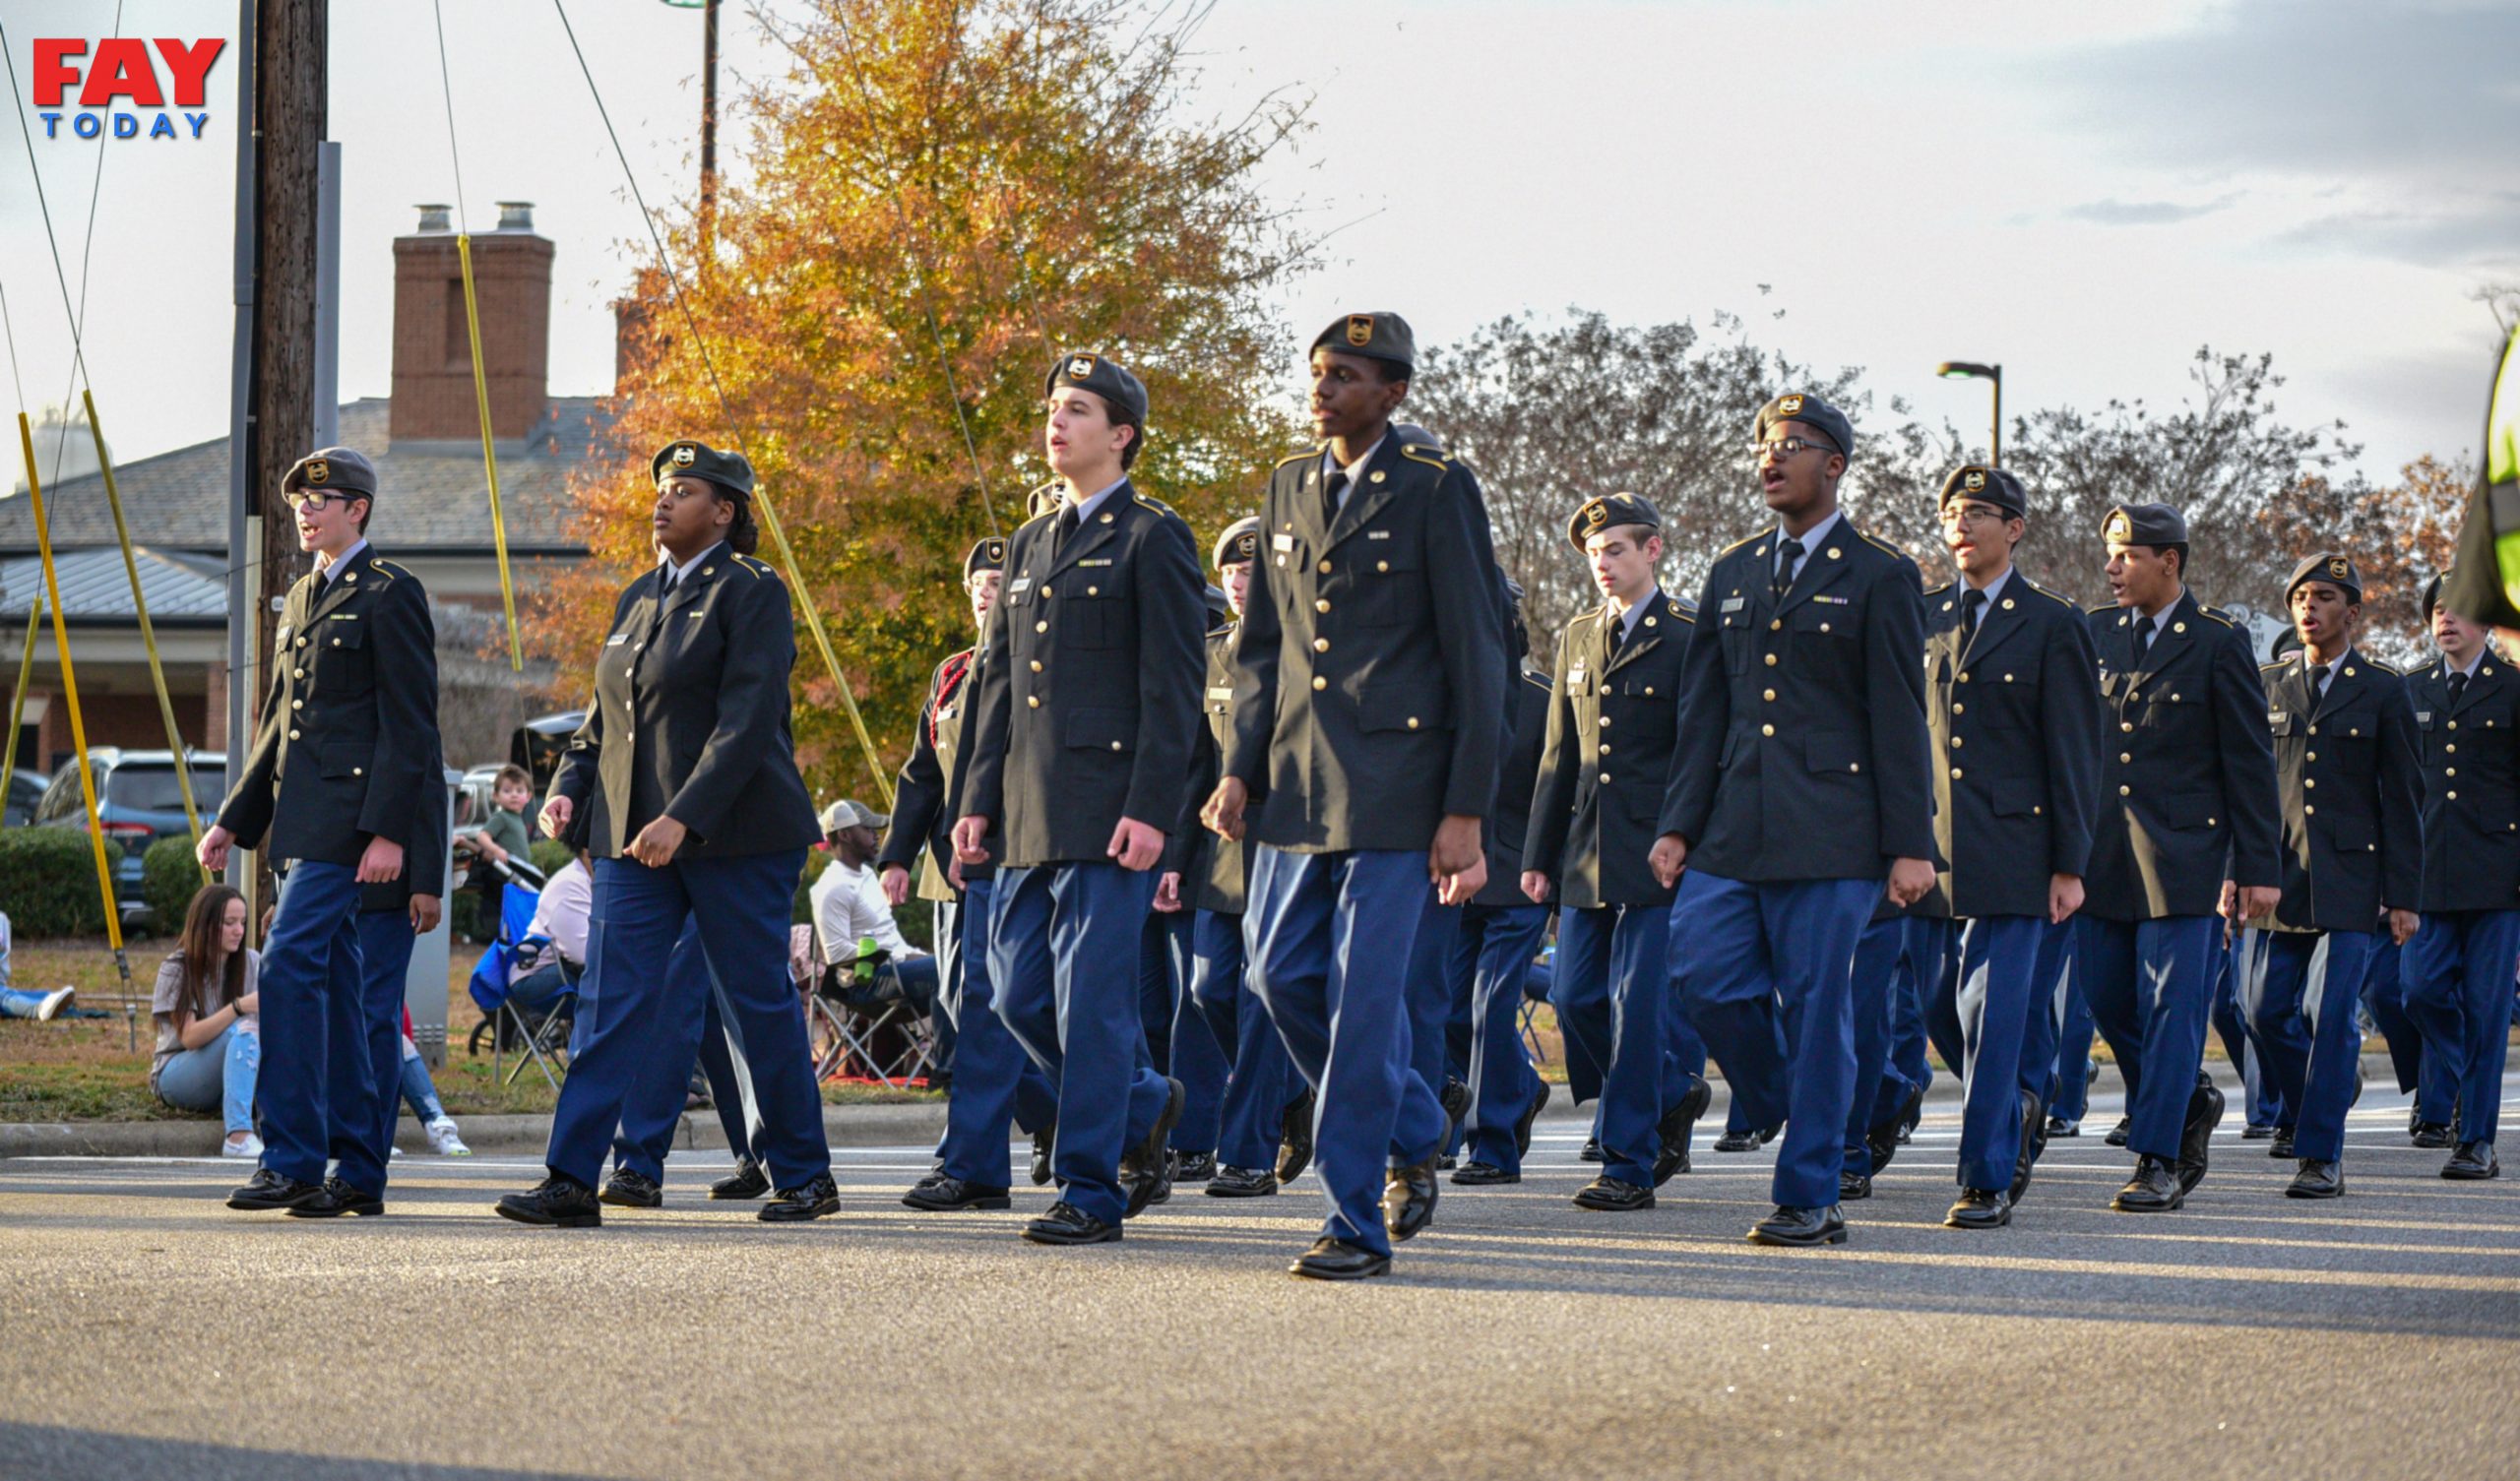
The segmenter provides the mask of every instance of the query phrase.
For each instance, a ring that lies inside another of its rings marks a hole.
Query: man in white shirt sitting
[[[889,819],[852,800],[841,800],[824,809],[820,821],[832,858],[808,892],[814,922],[826,962],[848,964],[857,959],[861,942],[871,939],[876,951],[887,953],[907,998],[923,1014],[932,1009],[938,984],[935,957],[906,941],[883,895],[873,863]]]
[[[540,1008],[556,997],[564,984],[563,959],[574,969],[585,962],[593,898],[592,878],[583,853],[551,875],[539,896],[526,938],[546,940],[551,944],[535,959],[511,969],[510,999],[521,1009]]]

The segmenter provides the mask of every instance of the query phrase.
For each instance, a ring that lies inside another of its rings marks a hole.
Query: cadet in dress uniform
[[[1065,490],[1056,513],[1030,521],[1009,538],[1006,585],[984,630],[955,842],[965,866],[984,861],[992,837],[1001,860],[990,904],[990,976],[1002,1019],[1057,1091],[1054,1166],[1061,1199],[1023,1232],[1037,1243],[1071,1245],[1118,1240],[1122,1223],[1165,1189],[1166,1141],[1182,1107],[1183,1088],[1153,1069],[1141,1027],[1136,963],[1168,828],[1177,822],[1198,717],[1204,586],[1190,529],[1170,509],[1136,492],[1125,471],[1141,446],[1147,401],[1138,378],[1104,356],[1064,354],[1046,375],[1045,448]]]
[[[1187,898],[1195,910],[1190,996],[1218,1043],[1227,1047],[1229,1070],[1220,1108],[1216,1168],[1204,1191],[1215,1198],[1271,1196],[1282,1186],[1278,1167],[1288,1113],[1304,1088],[1258,996],[1249,986],[1244,939],[1249,868],[1245,847],[1199,827],[1197,814],[1216,781],[1223,755],[1232,742],[1236,681],[1233,651],[1261,538],[1259,520],[1249,516],[1227,527],[1215,544],[1212,562],[1228,605],[1228,619],[1207,634],[1207,680],[1202,705],[1205,723],[1196,748],[1192,787],[1180,833],[1197,841],[1186,866]]]
[[[2278,899],[2277,803],[2272,747],[2248,638],[2227,615],[2201,604],[2184,586],[2188,530],[2178,511],[2163,503],[2112,509],[2103,529],[2113,603],[2088,612],[2104,704],[2100,804],[2076,950],[2087,1002],[2127,1086],[2128,1146],[2139,1155],[2136,1174],[2111,1203],[2120,1212],[2176,1209],[2205,1174],[2211,1133],[2223,1114],[2223,1096],[2201,1071],[2225,882],[2236,883],[2238,918],[2263,913]]]
[[[660,1090],[650,1067],[658,1041],[705,1014],[700,996],[714,978],[732,1031],[743,1045],[763,1132],[752,1147],[778,1191],[757,1216],[772,1222],[818,1218],[839,1206],[805,1034],[788,973],[789,903],[818,824],[794,760],[789,717],[794,646],[791,597],[775,571],[754,557],[753,471],[744,458],[684,438],[655,454],[652,527],[661,562],[623,590],[596,668],[594,705],[559,761],[540,819],[546,834],[580,839],[593,858],[594,898],[572,1064],[555,1113],[543,1184],[497,1202],[500,1214],[527,1225],[595,1226],[601,1222],[596,1184],[625,1103]],[[695,916],[707,972],[658,972]]]
[[[1931,789],[1920,658],[1924,644],[1921,575],[1909,556],[1860,532],[1837,506],[1837,488],[1852,453],[1853,429],[1844,414],[1815,396],[1794,393],[1767,403],[1755,419],[1764,500],[1782,523],[1719,554],[1706,580],[1686,659],[1679,739],[1651,855],[1658,879],[1675,883],[1684,867],[1703,878],[1675,901],[1675,939],[1694,938],[1673,963],[1688,1017],[1749,1111],[1753,1125],[1788,1124],[1771,1189],[1777,1209],[1749,1232],[1753,1242],[1798,1246],[1845,1242],[1838,1193],[1853,1093],[1851,957],[1878,899],[1909,905],[1933,886]]]
[[[339,1185],[328,1211],[358,1213],[381,1212],[381,1192],[389,1178],[394,1131],[399,1117],[403,1011],[407,1002],[409,967],[417,937],[435,929],[441,917],[452,818],[441,759],[430,762],[414,805],[412,841],[400,879],[363,886],[357,925],[366,1048],[378,1092],[374,1098],[375,1118],[367,1128],[356,1128],[336,1116],[329,1148]],[[319,1216],[328,1206],[318,1202],[291,1210],[298,1216]],[[378,1190],[375,1199],[359,1199],[349,1190]]]
[[[2455,1075],[2455,1150],[2440,1172],[2444,1178],[2476,1180],[2499,1174],[2494,1147],[2520,951],[2520,672],[2491,650],[2489,630],[2452,611],[2438,599],[2446,571],[2424,588],[2425,615],[2442,658],[2410,676],[2408,684],[2423,754],[2424,781],[2422,925],[2402,956],[2405,1007],[2424,1037],[2427,1078],[2436,1062]]]
[[[2263,666],[2261,674],[2282,797],[2281,898],[2255,941],[2263,959],[2246,973],[2241,1007],[2295,1119],[2294,1151],[2300,1165],[2286,1194],[2298,1198],[2334,1198],[2343,1192],[2341,1161],[2346,1115],[2359,1089],[2362,1037],[2358,1013],[2362,984],[2380,940],[2379,923],[2402,944],[2415,933],[2422,873],[2421,770],[2414,713],[2402,676],[2353,648],[2350,631],[2362,605],[2362,579],[2349,557],[2331,552],[2305,558],[2287,585],[2287,603],[2305,648],[2297,658]],[[2314,973],[2312,957],[2324,943],[2324,964]]]
[[[1962,1032],[1965,1098],[1958,1166],[1961,1195],[1944,1221],[1957,1229],[1993,1229],[2009,1222],[2044,1140],[2044,1105],[2057,1034],[2050,1008],[2084,892],[2097,800],[2101,720],[2092,639],[2079,608],[2022,576],[2011,557],[2026,528],[2026,491],[2013,473],[1967,464],[1947,477],[1940,493],[1941,531],[1958,567],[1958,580],[1927,592],[1927,711],[1934,746],[1936,845],[1946,863],[1937,890],[1919,909],[1964,921],[1955,1009]]]
[[[1673,895],[1647,864],[1683,711],[1677,702],[1692,626],[1655,579],[1663,548],[1659,511],[1638,495],[1623,492],[1588,500],[1571,516],[1567,532],[1605,595],[1604,605],[1571,618],[1558,643],[1546,740],[1535,786],[1521,884],[1532,902],[1559,898],[1558,945],[1550,994],[1562,1026],[1603,1069],[1597,1134],[1604,1155],[1603,1172],[1573,1198],[1579,1207],[1622,1212],[1654,1207],[1654,1191],[1684,1165],[1692,1127],[1712,1098],[1703,1077],[1668,1075],[1670,976],[1666,945]]]
[[[935,905],[935,939],[940,959],[940,1003],[957,1030],[953,1079],[937,1168],[903,1197],[907,1206],[931,1211],[1010,1207],[1009,1125],[1039,1137],[1054,1125],[1057,1101],[1051,1085],[997,1016],[989,973],[986,923],[995,883],[989,863],[957,864],[951,834],[967,748],[976,648],[949,654],[936,668],[897,782],[891,825],[876,856],[881,885],[889,903],[907,903],[917,868],[916,894]],[[1000,593],[1009,541],[992,535],[976,543],[967,554],[962,581],[976,628],[983,629]]]
[[[1254,983],[1301,1074],[1318,1090],[1314,1149],[1330,1211],[1319,1240],[1292,1268],[1307,1278],[1360,1278],[1388,1272],[1391,1241],[1415,1236],[1430,1220],[1447,1119],[1432,1090],[1411,1069],[1405,979],[1429,879],[1446,901],[1468,901],[1485,881],[1481,824],[1494,802],[1504,644],[1484,504],[1468,466],[1391,426],[1415,361],[1412,331],[1396,314],[1346,315],[1312,342],[1310,414],[1324,442],[1278,464],[1261,507],[1265,544],[1238,638],[1234,739],[1204,821],[1228,838],[1245,836],[1245,803],[1266,802],[1247,836],[1255,842],[1250,900]]]
[[[1529,661],[1529,635],[1522,616],[1523,588],[1507,578],[1507,728],[1486,845],[1487,881],[1465,907],[1448,973],[1457,995],[1466,992],[1472,1039],[1466,1056],[1471,1107],[1462,1164],[1450,1177],[1457,1186],[1491,1186],[1520,1183],[1520,1161],[1528,1150],[1533,1124],[1552,1094],[1526,1055],[1518,1021],[1526,981],[1545,935],[1554,899],[1532,902],[1522,891],[1522,865],[1535,786],[1551,712],[1552,680]]]
[[[405,879],[410,848],[424,846],[418,801],[440,775],[433,626],[424,589],[407,570],[377,557],[363,530],[378,492],[375,470],[364,455],[337,446],[303,458],[283,476],[282,491],[316,568],[292,586],[280,616],[258,733],[238,779],[196,850],[205,868],[222,869],[231,846],[258,847],[285,871],[263,961],[263,1069],[258,1090],[266,1149],[254,1179],[229,1195],[229,1207],[324,1214],[382,1211],[383,1152],[371,1145],[375,1127],[390,1126],[396,1080],[379,1080],[375,1045],[384,995],[365,992],[357,927],[364,888]],[[326,1180],[327,1153],[338,1148],[351,1157],[336,1179]]]

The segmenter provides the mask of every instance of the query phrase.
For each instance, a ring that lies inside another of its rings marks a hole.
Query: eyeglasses
[[[301,511],[320,506],[329,501],[336,500],[346,502],[351,498],[365,496],[334,491],[323,491],[300,488],[284,493],[284,500],[291,510]]]
[[[2010,517],[2000,510],[1984,504],[1966,503],[1956,506],[1943,506],[1939,516],[1941,524],[1947,526],[1973,523],[2000,523]]]
[[[1779,459],[1790,458],[1807,450],[1817,450],[1833,454],[1837,450],[1825,443],[1807,440],[1796,436],[1789,436],[1783,439],[1751,442],[1748,446],[1749,455],[1755,460],[1772,453]]]

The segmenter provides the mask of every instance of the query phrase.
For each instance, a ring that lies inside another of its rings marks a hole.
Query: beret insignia
[[[1345,334],[1350,344],[1358,347],[1364,347],[1372,341],[1375,318],[1369,314],[1355,314],[1348,317]]]

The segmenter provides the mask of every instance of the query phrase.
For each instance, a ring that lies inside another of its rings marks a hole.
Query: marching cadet
[[[876,855],[881,888],[891,905],[906,905],[912,892],[911,868],[918,867],[917,895],[934,904],[941,1006],[957,1028],[953,1080],[937,1168],[903,1197],[905,1205],[928,1211],[1010,1208],[1009,1125],[1039,1137],[1052,1128],[1057,1107],[1053,1090],[996,1015],[988,967],[986,924],[994,882],[988,863],[961,864],[952,853],[953,802],[962,780],[976,649],[968,648],[947,656],[936,668],[897,782],[890,828]],[[983,628],[1000,592],[1009,541],[992,535],[972,546],[963,569],[963,586],[976,628]]]
[[[793,757],[789,686],[795,654],[791,596],[777,574],[752,556],[760,535],[752,514],[753,470],[744,457],[680,438],[654,455],[652,532],[661,562],[624,588],[596,667],[593,707],[561,757],[539,818],[546,835],[580,840],[593,858],[594,904],[573,1058],[555,1114],[542,1184],[498,1200],[496,1212],[530,1226],[593,1227],[601,1223],[596,1181],[627,1101],[659,1090],[650,1066],[655,1045],[705,1012],[700,996],[714,978],[730,1033],[743,1045],[762,1133],[749,1150],[768,1168],[776,1193],[756,1216],[771,1223],[818,1218],[839,1207],[807,1043],[788,975],[788,906],[818,824]],[[658,972],[694,918],[707,971]]]
[[[989,909],[989,973],[1001,1018],[1056,1090],[1054,1164],[1060,1199],[1023,1231],[1035,1243],[1071,1246],[1119,1240],[1122,1223],[1166,1189],[1166,1141],[1183,1106],[1183,1086],[1154,1070],[1140,1024],[1137,964],[1166,834],[1178,817],[1198,715],[1203,585],[1191,531],[1175,513],[1135,490],[1126,471],[1141,450],[1148,399],[1139,379],[1103,355],[1064,354],[1045,376],[1044,448],[1063,490],[1055,513],[1030,521],[1009,538],[1004,591],[986,619],[953,842],[965,867],[988,861],[993,839],[999,862]]]
[[[2416,932],[2423,857],[2421,770],[2414,713],[2402,676],[2353,648],[2351,630],[2360,613],[2363,586],[2353,562],[2342,554],[2324,552],[2300,562],[2285,593],[2302,651],[2260,670],[2281,793],[2281,897],[2256,939],[2258,958],[2243,977],[2242,1010],[2293,1117],[2298,1173],[2285,1193],[2302,1199],[2339,1197],[2344,1190],[2341,1163],[2345,1118],[2359,1088],[2362,1038],[2358,1015],[2362,986],[2379,945],[2378,922],[2402,945]],[[2324,966],[2313,974],[2313,957],[2324,944]]]
[[[2520,965],[2520,674],[2488,648],[2489,630],[2453,611],[2439,600],[2447,570],[2424,587],[2424,613],[2442,658],[2407,680],[2422,750],[2424,782],[2422,923],[2403,955],[2404,1006],[2424,1037],[2427,1079],[2435,1062],[2456,1071],[2455,1150],[2441,1170],[2442,1178],[2477,1181],[2499,1175],[2494,1146],[2512,1012],[2515,965]]]
[[[1685,867],[1702,876],[1688,897],[1683,1008],[1730,1080],[1782,1102],[1752,1109],[1753,1124],[1788,1123],[1771,1188],[1776,1209],[1748,1233],[1753,1242],[1791,1246],[1844,1243],[1847,1234],[1837,1199],[1853,1092],[1850,960],[1878,899],[1910,905],[1934,885],[1929,766],[1919,658],[1923,647],[1921,575],[1909,556],[1859,531],[1838,507],[1838,487],[1852,454],[1853,428],[1844,414],[1815,396],[1792,393],[1760,408],[1754,445],[1767,506],[1781,522],[1719,554],[1707,578],[1684,665],[1681,727],[1651,859],[1657,879],[1671,886]]]
[[[1468,901],[1486,881],[1480,827],[1494,800],[1504,659],[1486,514],[1472,471],[1430,443],[1396,433],[1390,420],[1409,390],[1415,337],[1398,315],[1360,312],[1332,323],[1312,343],[1310,413],[1323,442],[1279,463],[1261,506],[1267,557],[1256,564],[1238,643],[1234,739],[1203,820],[1227,838],[1245,837],[1245,804],[1266,802],[1247,835],[1255,842],[1250,900],[1254,983],[1300,1073],[1318,1090],[1314,1144],[1329,1210],[1320,1239],[1291,1268],[1301,1277],[1350,1280],[1388,1272],[1392,1241],[1413,1237],[1431,1220],[1447,1119],[1432,1090],[1411,1068],[1405,980],[1429,880],[1446,902]]]
[[[363,886],[356,927],[361,967],[361,1011],[372,1074],[377,1087],[374,1121],[365,1129],[349,1126],[337,1112],[328,1153],[336,1166],[327,1197],[290,1210],[297,1217],[344,1213],[381,1213],[401,1101],[402,1015],[407,1002],[409,967],[418,937],[435,929],[441,917],[452,812],[439,757],[425,767],[413,812],[413,838],[400,879]],[[374,1197],[361,1197],[355,1190],[377,1189]]]
[[[1558,946],[1551,994],[1562,1026],[1602,1069],[1597,1136],[1604,1154],[1603,1172],[1573,1198],[1577,1206],[1611,1212],[1652,1208],[1655,1190],[1685,1165],[1691,1129],[1711,1100],[1711,1089],[1698,1075],[1666,1077],[1670,978],[1666,943],[1673,894],[1647,865],[1681,719],[1678,699],[1692,626],[1679,603],[1661,592],[1656,573],[1664,551],[1659,511],[1637,494],[1622,492],[1588,500],[1572,515],[1566,531],[1605,596],[1603,606],[1573,616],[1558,642],[1545,746],[1535,785],[1520,885],[1533,902],[1559,897]]]
[[[2044,1107],[2056,1037],[2050,1005],[2084,895],[2097,802],[2101,719],[2093,641],[2079,608],[2028,580],[2013,566],[2013,551],[2026,531],[2026,492],[2015,474],[1967,464],[1947,476],[1940,493],[1940,524],[1959,578],[1926,593],[1926,709],[1933,743],[1936,845],[1945,863],[1937,890],[1919,909],[1963,920],[1955,1008],[1964,1049],[1964,1108],[1957,1176],[1962,1192],[1944,1220],[1950,1228],[1986,1229],[2008,1224],[2044,1141]]]
[[[394,1032],[378,1016],[400,1008],[400,992],[366,992],[357,927],[365,887],[394,885],[416,867],[406,851],[426,844],[417,808],[426,787],[440,782],[434,633],[423,587],[408,571],[377,556],[364,534],[378,492],[375,468],[355,450],[336,446],[308,455],[283,475],[282,493],[315,568],[293,585],[284,603],[258,733],[238,779],[196,851],[206,869],[223,869],[231,846],[256,847],[287,866],[262,966],[264,1066],[258,1088],[266,1149],[254,1178],[228,1196],[228,1207],[321,1215],[382,1212],[384,1151],[372,1144],[378,1127],[390,1128],[396,1081],[379,1079],[378,1034]],[[410,887],[423,895],[441,884],[443,860],[434,874],[413,876]],[[349,1157],[338,1178],[326,1179],[328,1150]]]
[[[1462,925],[1447,971],[1456,997],[1467,996],[1471,1033],[1467,1061],[1471,1106],[1462,1161],[1449,1180],[1464,1187],[1519,1184],[1521,1159],[1528,1151],[1533,1125],[1552,1094],[1525,1053],[1518,1022],[1527,977],[1546,933],[1552,900],[1531,901],[1522,891],[1523,846],[1529,831],[1533,796],[1551,711],[1552,681],[1529,661],[1529,636],[1522,614],[1523,588],[1506,578],[1507,640],[1504,656],[1509,673],[1506,737],[1486,843],[1487,882],[1463,909]]]
[[[1213,561],[1229,615],[1207,636],[1207,680],[1203,701],[1204,728],[1199,738],[1180,836],[1197,840],[1184,865],[1194,916],[1190,997],[1227,1055],[1229,1071],[1221,1102],[1216,1169],[1203,1190],[1213,1198],[1246,1198],[1273,1195],[1283,1183],[1278,1170],[1288,1114],[1303,1087],[1257,994],[1249,988],[1244,938],[1249,867],[1243,844],[1199,828],[1197,814],[1214,785],[1223,754],[1231,745],[1237,689],[1233,652],[1259,544],[1260,521],[1249,516],[1227,527],[1214,546]]]
[[[2264,916],[2279,900],[2277,790],[2272,746],[2248,637],[2228,616],[2199,602],[2184,584],[2189,545],[2183,516],[2166,503],[2114,508],[2103,523],[2112,602],[2088,612],[2104,708],[2100,803],[2075,952],[2089,1007],[2127,1086],[2128,1147],[2139,1155],[2135,1176],[2111,1201],[2119,1212],[2175,1210],[2205,1174],[2211,1135],[2223,1112],[2223,1095],[2201,1072],[2225,895],[2235,895],[2233,920]]]

